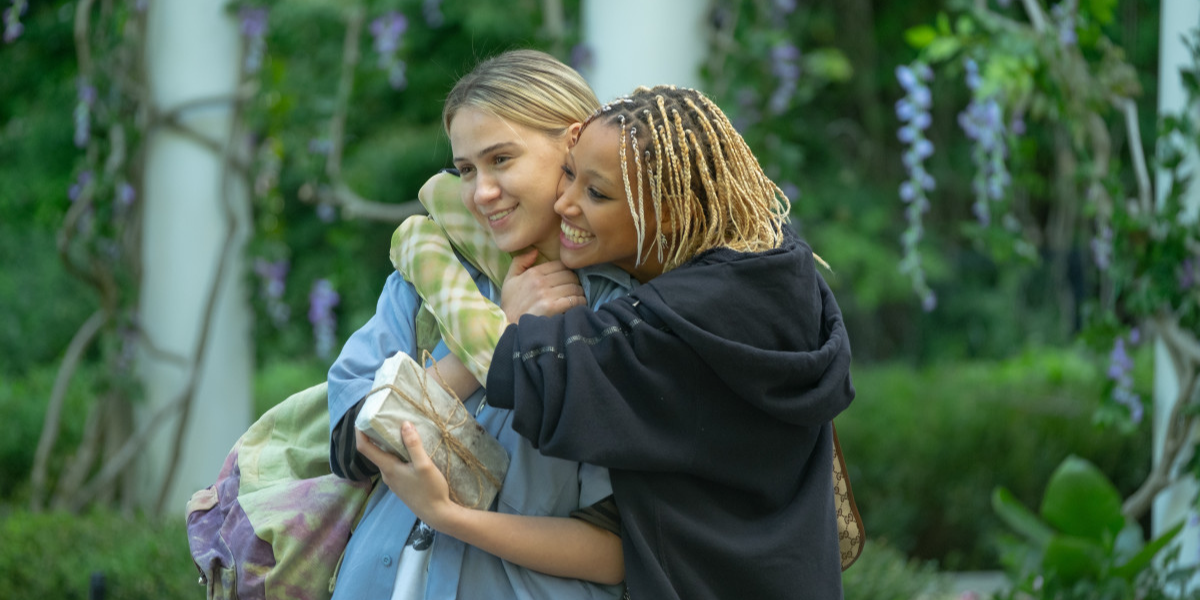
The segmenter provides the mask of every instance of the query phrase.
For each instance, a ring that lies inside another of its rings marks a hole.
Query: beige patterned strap
[[[857,559],[862,552],[865,540],[865,531],[860,514],[854,499],[837,433],[834,426],[833,431],[834,458],[833,463],[833,480],[842,570],[849,568]]]

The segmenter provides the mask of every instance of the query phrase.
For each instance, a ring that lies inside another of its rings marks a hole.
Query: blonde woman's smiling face
[[[569,135],[557,140],[543,132],[504,119],[487,112],[468,107],[459,111],[450,123],[449,134],[454,164],[461,174],[463,202],[479,221],[487,227],[498,247],[505,252],[519,252],[532,247],[551,260],[558,258],[560,220],[554,210],[561,165],[567,152]]]
[[[649,255],[644,263],[638,264],[638,237],[629,199],[622,176],[620,161],[620,129],[608,124],[594,123],[582,131],[577,142],[562,166],[563,175],[555,208],[562,219],[559,241],[561,245],[560,257],[564,265],[573,269],[604,263],[612,263],[644,282],[662,273],[662,265],[657,259],[657,252],[649,246],[657,233],[654,214],[648,194],[644,196],[646,229],[642,252]],[[629,163],[631,192],[637,195],[639,182],[633,180],[637,171],[630,156]]]

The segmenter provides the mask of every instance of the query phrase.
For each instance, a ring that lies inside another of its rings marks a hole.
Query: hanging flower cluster
[[[370,31],[374,39],[374,49],[378,56],[378,66],[387,73],[389,83],[393,89],[400,90],[407,85],[405,73],[406,63],[397,56],[401,43],[401,39],[408,26],[407,18],[403,14],[396,11],[391,11],[373,20],[370,26]]]
[[[769,101],[769,108],[773,114],[780,114],[787,110],[796,91],[801,69],[799,62],[801,53],[797,46],[788,41],[775,46],[771,52],[771,68],[773,75],[778,79],[778,84]]]
[[[313,329],[315,341],[315,349],[317,356],[323,359],[329,359],[337,345],[336,333],[337,323],[336,315],[332,309],[340,303],[340,297],[329,280],[325,279],[318,279],[314,284],[310,292],[308,317]]]
[[[581,73],[584,73],[591,70],[594,65],[594,53],[590,45],[585,42],[580,42],[572,48],[569,61],[572,68]]]
[[[77,80],[77,102],[73,113],[75,130],[74,135],[74,142],[77,148],[83,148],[87,146],[90,136],[90,120],[92,108],[96,99],[96,89],[83,76]]]
[[[1130,412],[1131,421],[1135,424],[1141,423],[1144,411],[1140,395],[1133,392],[1133,382],[1132,373],[1134,366],[1133,361],[1126,348],[1126,338],[1118,337],[1115,341],[1109,356],[1109,365],[1106,376],[1115,383],[1112,393],[1113,400],[1127,408]],[[1135,328],[1129,332],[1128,345],[1135,346],[1140,343],[1140,331]]]
[[[423,14],[426,24],[432,28],[437,28],[444,24],[445,19],[441,9],[441,0],[424,0],[423,5]]]
[[[922,216],[930,207],[926,193],[935,190],[936,184],[934,179],[924,166],[924,161],[933,155],[933,143],[924,136],[931,123],[931,91],[927,84],[933,80],[932,70],[925,63],[916,63],[910,66],[899,66],[896,70],[897,79],[907,95],[896,103],[896,114],[902,125],[898,132],[899,139],[908,146],[902,157],[908,177],[900,186],[899,193],[901,200],[908,205],[905,211],[908,227],[902,236],[903,257],[900,264],[900,271],[909,275],[917,294],[921,297],[923,309],[928,312],[936,308],[936,296],[927,284],[921,263],[918,246],[923,236]]]
[[[979,222],[986,227],[990,222],[989,201],[995,202],[1003,199],[1012,179],[1007,168],[1008,146],[1006,140],[1003,110],[994,97],[982,98],[978,97],[981,80],[976,62],[968,58],[965,62],[967,86],[973,93],[973,99],[958,116],[958,123],[968,138],[973,141],[972,159],[976,167],[972,185],[975,196],[973,212]]]
[[[1178,279],[1180,290],[1188,290],[1194,287],[1200,287],[1200,257],[1193,256],[1183,260],[1179,268]]]
[[[24,27],[19,18],[26,12],[28,4],[26,0],[11,0],[11,6],[3,10],[3,21],[4,33],[3,35],[5,43],[11,43],[16,41],[23,32]]]
[[[1098,228],[1097,235],[1091,240],[1090,245],[1093,261],[1097,268],[1101,271],[1107,271],[1111,263],[1113,250],[1113,232],[1111,227],[1106,223],[1101,223]]]
[[[256,258],[253,271],[260,277],[261,294],[266,303],[267,313],[275,327],[283,327],[290,318],[290,307],[282,301],[286,288],[286,277],[290,268],[290,263],[286,258],[274,261],[269,261],[263,258]]]
[[[265,37],[268,26],[268,9],[259,7],[243,7],[239,12],[239,18],[241,25],[241,32],[246,40],[247,46],[244,66],[247,73],[252,74],[256,73],[261,69],[265,52]]]
[[[1076,45],[1078,41],[1077,32],[1077,12],[1074,0],[1064,0],[1051,8],[1051,17],[1057,28],[1059,43],[1064,48]]]

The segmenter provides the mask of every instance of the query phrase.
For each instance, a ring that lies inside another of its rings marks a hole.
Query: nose
[[[576,202],[574,188],[564,175],[560,180],[558,188],[558,197],[554,204],[554,209],[557,214],[568,217],[580,215],[580,211]]]
[[[494,202],[500,198],[501,194],[501,190],[498,182],[495,177],[480,170],[476,175],[473,199],[476,204],[482,206]]]

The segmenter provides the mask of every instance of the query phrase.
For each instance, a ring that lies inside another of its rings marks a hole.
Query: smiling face
[[[479,221],[489,229],[496,244],[503,251],[514,253],[533,247],[551,261],[559,257],[559,219],[553,208],[561,172],[560,167],[566,155],[571,134],[557,139],[535,129],[515,123],[469,106],[459,111],[450,123],[449,135],[455,166],[461,173],[463,202]]]
[[[563,164],[559,198],[554,207],[562,219],[560,236],[561,250],[560,257],[564,265],[573,269],[610,262],[628,272],[643,283],[663,272],[663,265],[657,258],[657,250],[649,246],[656,236],[655,220],[649,197],[645,195],[646,209],[646,230],[643,244],[648,250],[645,262],[638,262],[638,235],[622,175],[620,160],[620,129],[611,125],[596,123],[584,130]],[[638,193],[635,169],[630,158],[629,171],[633,194]]]

